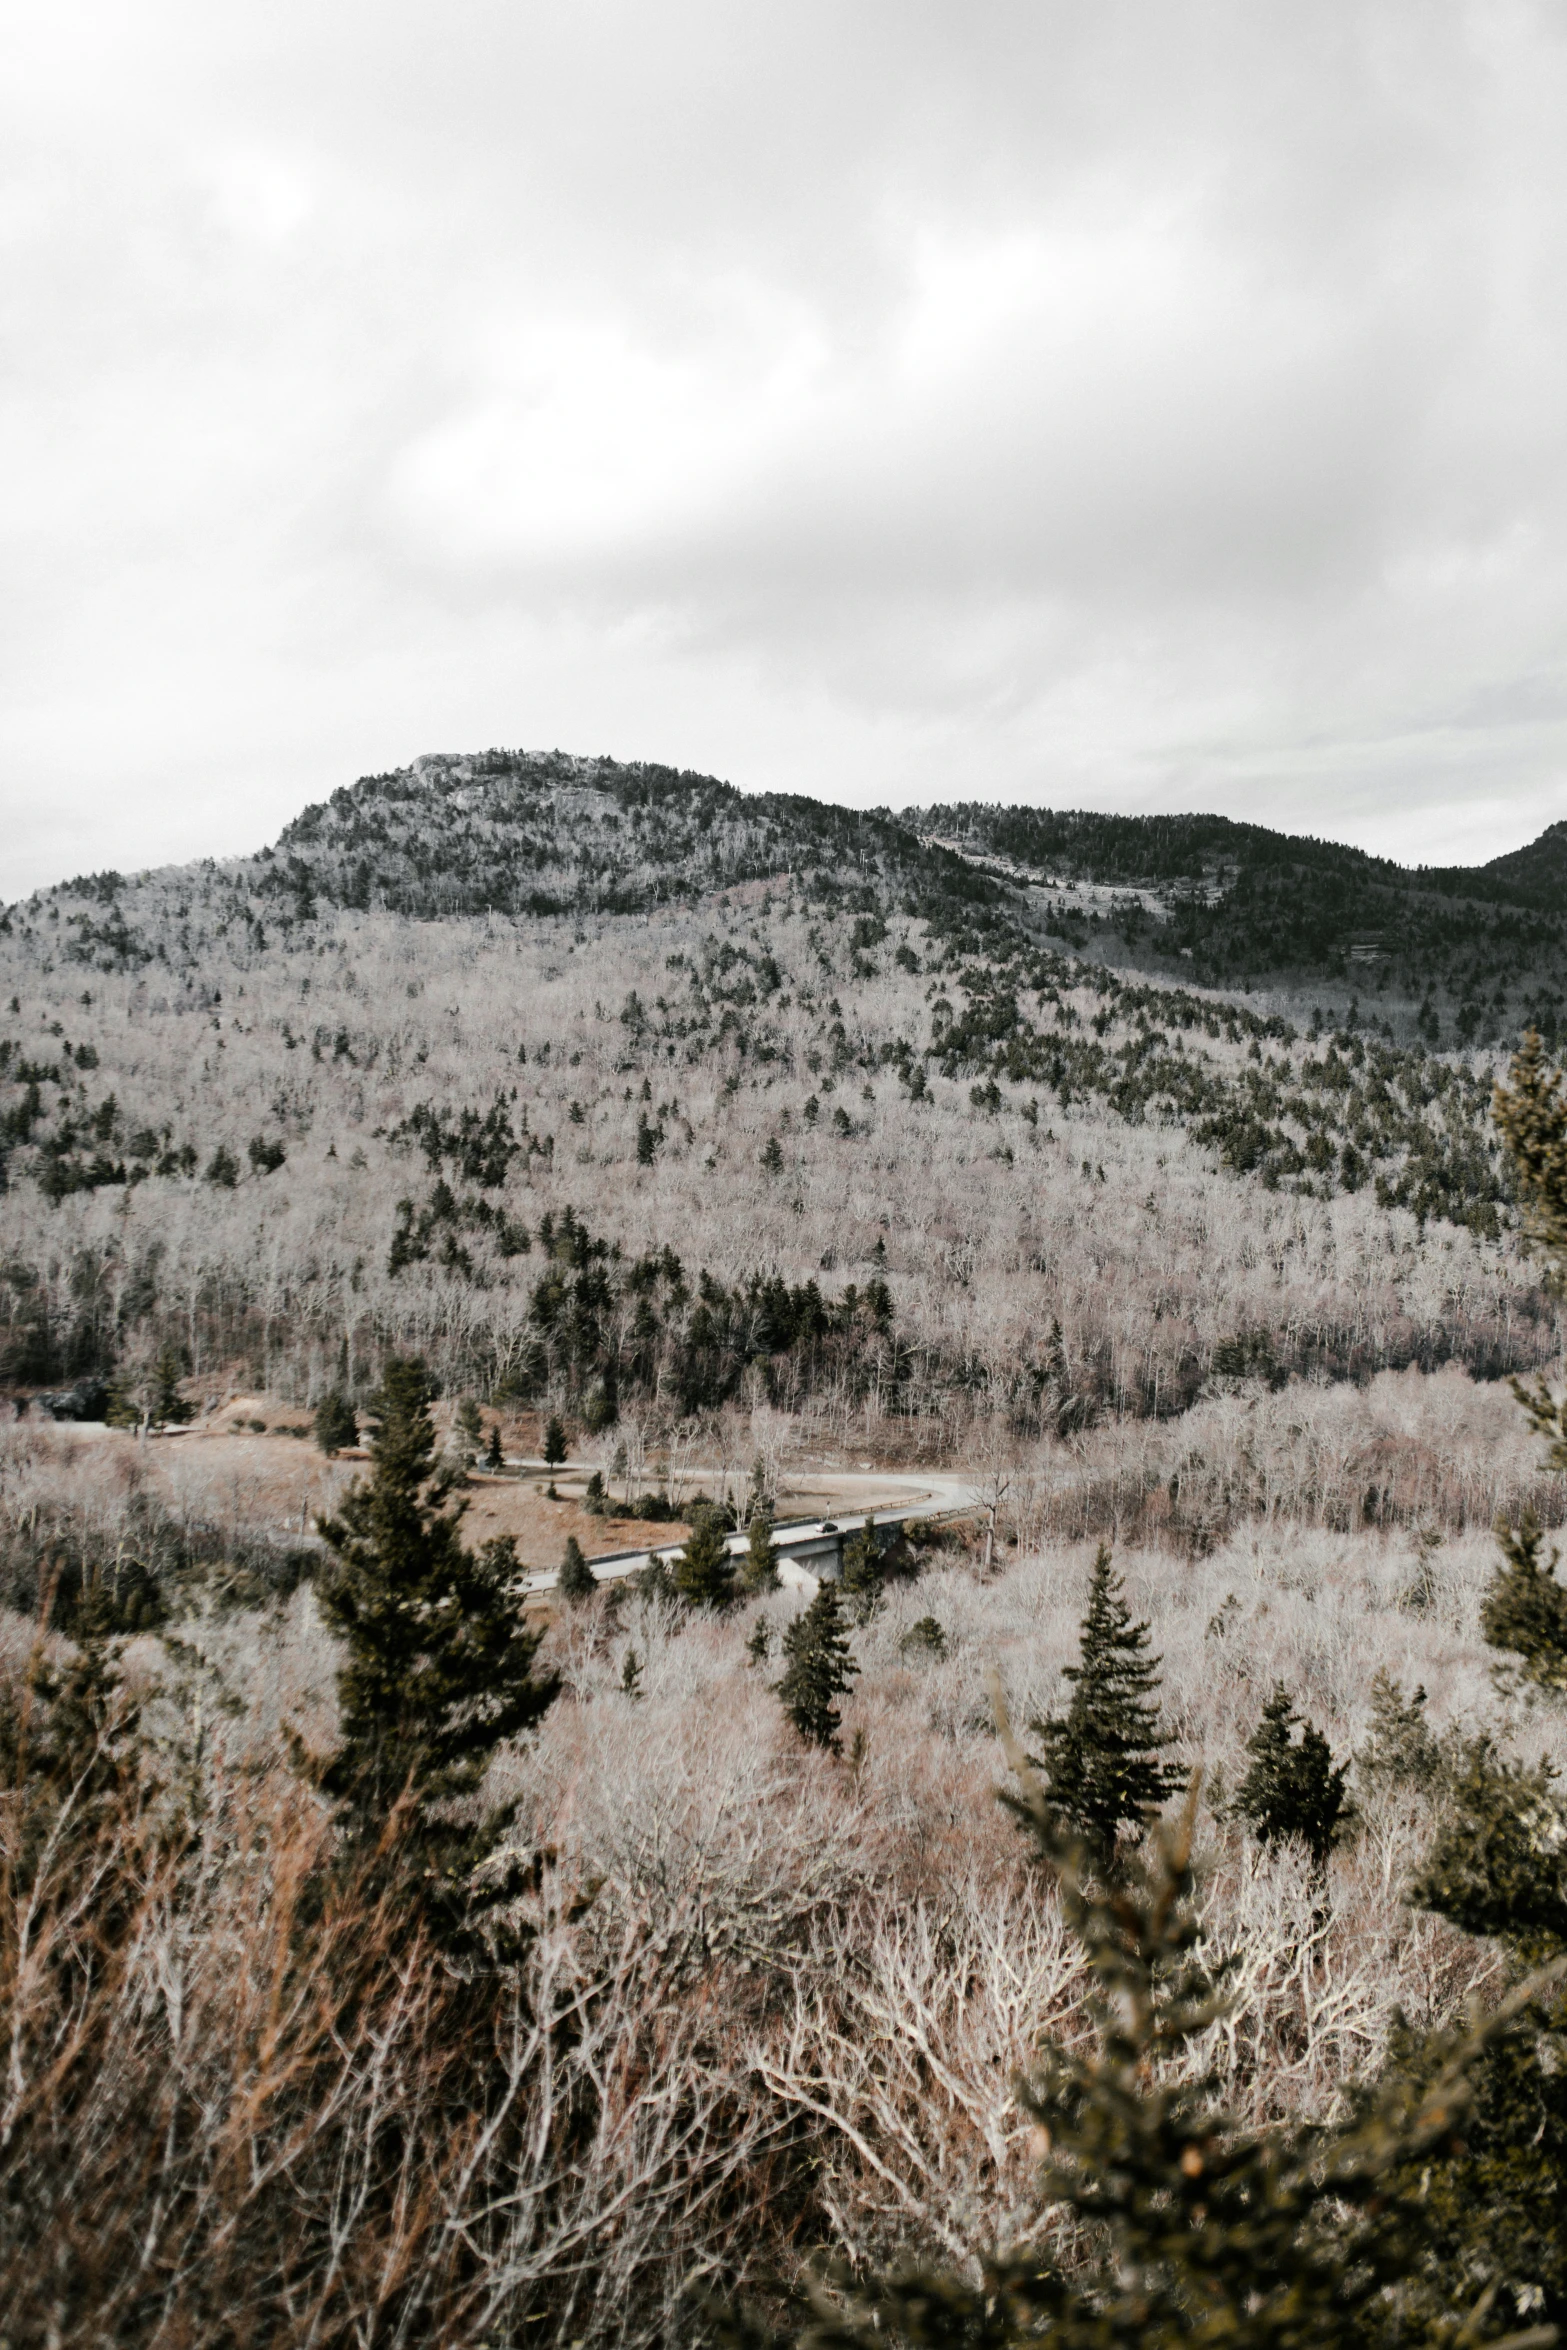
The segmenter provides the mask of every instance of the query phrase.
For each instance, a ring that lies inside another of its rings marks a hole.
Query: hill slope
[[[1323,889],[1401,889],[1396,870],[1320,844],[1101,820],[937,811],[918,822],[770,796],[756,801],[706,777],[551,754],[437,758],[339,792],[256,857],[132,876],[105,874],[33,897],[0,920],[0,1377],[23,1384],[141,1364],[176,1343],[193,1366],[240,1361],[301,1397],[362,1379],[387,1344],[419,1344],[464,1383],[608,1416],[714,1409],[739,1397],[927,1429],[934,1440],[972,1410],[1080,1426],[1103,1413],[1178,1411],[1214,1373],[1353,1373],[1457,1357],[1480,1371],[1519,1367],[1551,1353],[1558,1327],[1512,1238],[1487,1108],[1495,1055],[1436,1053],[1389,992],[1351,1019],[1356,974],[1316,1016],[1286,986],[1251,994],[1198,984],[1207,963],[1181,956],[1182,923],[1213,917],[1215,943],[1260,917],[1289,854]],[[1229,841],[1256,861],[1226,870],[1214,905],[1169,896],[1166,921],[1127,896],[1134,847],[1166,880]],[[1022,847],[1109,880],[1050,890],[996,864]]]
[[[961,803],[917,812],[922,829],[982,857],[1005,859],[1018,879],[1047,885],[1063,876],[1140,894],[1163,919],[1132,924],[1157,959],[1192,961],[1195,975],[1214,986],[1345,981],[1434,1042],[1441,1033],[1469,1042],[1512,1035],[1531,1021],[1553,1035],[1564,1017],[1559,978],[1567,935],[1567,826],[1554,826],[1529,847],[1476,868],[1405,868],[1350,847],[1211,816],[1123,817]]]

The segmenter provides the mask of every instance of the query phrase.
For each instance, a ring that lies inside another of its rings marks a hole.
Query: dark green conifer
[[[634,1648],[628,1645],[623,1661],[620,1687],[625,1695],[634,1700],[641,1695],[640,1686],[643,1668]]]
[[[476,1453],[484,1438],[484,1426],[476,1399],[470,1395],[463,1398],[458,1407],[456,1418],[457,1427],[467,1446]]]
[[[1439,1912],[1466,1932],[1511,1946],[1525,1963],[1537,1964],[1567,1949],[1567,1806],[1555,1791],[1559,1775],[1545,1758],[1532,1765],[1500,1753],[1489,1735],[1467,1741],[1451,1774],[1448,1796],[1412,1892],[1417,1905]]]
[[[705,1504],[692,1511],[691,1531],[674,1565],[673,1581],[676,1590],[690,1605],[717,1608],[727,1604],[734,1591],[734,1571],[723,1526],[713,1510]]]
[[[1525,1209],[1529,1239],[1547,1260],[1547,1284],[1559,1295],[1567,1288],[1567,1103],[1561,1071],[1548,1068],[1542,1036],[1531,1026],[1512,1064],[1508,1083],[1496,1089],[1494,1119],[1508,1153],[1517,1190]]]
[[[314,1430],[316,1441],[323,1454],[332,1457],[342,1450],[357,1444],[359,1433],[356,1415],[340,1391],[334,1390],[320,1400],[314,1414]]]
[[[1233,1808],[1264,1844],[1293,1840],[1303,1844],[1320,1870],[1337,1840],[1345,1807],[1345,1768],[1335,1764],[1330,1746],[1321,1732],[1295,1712],[1287,1687],[1279,1682],[1265,1707],[1260,1725],[1246,1746],[1252,1764],[1235,1796]]]
[[[491,1423],[484,1457],[486,1469],[492,1472],[500,1472],[504,1467],[504,1458],[499,1421]]]
[[[1557,1578],[1559,1553],[1553,1548],[1548,1559],[1542,1557],[1543,1537],[1537,1518],[1527,1512],[1518,1526],[1501,1525],[1497,1530],[1503,1558],[1496,1568],[1482,1606],[1481,1625],[1486,1640],[1493,1647],[1521,1658],[1524,1676],[1538,1686],[1557,1695],[1567,1694],[1567,1590]]]
[[[559,1416],[552,1413],[547,1420],[543,1440],[543,1456],[546,1466],[553,1468],[563,1465],[569,1456],[565,1428]]]
[[[782,1645],[787,1667],[776,1689],[782,1703],[802,1739],[836,1753],[841,1749],[837,1735],[842,1720],[832,1701],[848,1691],[859,1670],[850,1650],[835,1583],[824,1578],[813,1601],[784,1631]]]
[[[900,1652],[905,1655],[923,1656],[939,1660],[946,1656],[946,1636],[938,1619],[931,1614],[919,1619],[904,1633],[900,1642]]]
[[[155,1426],[187,1424],[195,1415],[195,1407],[180,1394],[182,1368],[179,1356],[172,1344],[164,1343],[154,1365],[152,1384],[151,1417]]]
[[[747,1550],[739,1573],[740,1588],[749,1596],[778,1589],[777,1553],[773,1540],[773,1521],[765,1505],[753,1509],[748,1528]]]
[[[1567,1811],[1551,1766],[1506,1757],[1484,1735],[1469,1742],[1445,1775],[1436,1834],[1411,1889],[1411,1898],[1468,1932],[1500,1944],[1513,1980],[1515,2014],[1507,2029],[1491,2036],[1479,2057],[1462,2129],[1436,2159],[1410,2160],[1397,2183],[1421,2207],[1423,2264],[1434,2285],[1455,2307],[1470,2306],[1482,2292],[1494,2295],[1490,2331],[1504,2334],[1511,2325],[1567,2325],[1567,1999],[1560,1979],[1533,1997],[1519,1997],[1529,1968],[1560,1959],[1567,1946]],[[1386,2076],[1410,2091],[1424,2091],[1435,2061],[1431,2047],[1401,2023],[1395,2027]]]
[[[1426,1717],[1427,1694],[1422,1684],[1407,1699],[1401,1685],[1382,1669],[1373,1676],[1370,1691],[1372,1719],[1367,1739],[1354,1758],[1357,1780],[1369,1792],[1410,1788],[1432,1791],[1440,1780],[1445,1760],[1442,1746],[1432,1732]]]
[[[597,1594],[598,1583],[575,1536],[567,1539],[561,1567],[557,1575],[556,1591],[560,1598],[575,1606]]]
[[[845,1607],[852,1621],[862,1625],[868,1622],[882,1604],[883,1588],[882,1563],[871,1525],[867,1524],[844,1544],[842,1558],[842,1590]]]
[[[540,1634],[528,1629],[514,1589],[519,1570],[514,1540],[503,1536],[470,1553],[459,1539],[465,1503],[447,1508],[454,1472],[436,1461],[432,1382],[420,1361],[393,1357],[369,1408],[375,1422],[370,1479],[355,1482],[335,1519],[320,1522],[335,1557],[316,1585],[322,1613],[347,1650],[338,1678],[342,1741],[319,1778],[353,1840],[373,1845],[380,1841],[394,1806],[406,1807],[408,1845],[433,1900],[460,1911],[472,1872],[495,1846],[505,1814],[470,1828],[453,1816],[453,1807],[476,1796],[496,1747],[534,1723],[554,1698],[559,1683],[532,1672]]]
[[[1165,1801],[1185,1784],[1186,1773],[1158,1759],[1165,1744],[1157,1701],[1159,1659],[1150,1653],[1148,1624],[1133,1623],[1107,1546],[1101,1546],[1092,1569],[1088,1606],[1082,1622],[1079,1663],[1063,1670],[1074,1691],[1066,1714],[1030,1724],[1042,1743],[1043,1794],[1067,1832],[1079,1838],[1094,1866],[1110,1868],[1123,1827],[1140,1834]]]

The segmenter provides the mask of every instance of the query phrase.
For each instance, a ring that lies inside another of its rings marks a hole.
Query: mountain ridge
[[[884,919],[889,907],[934,922],[944,937],[1052,939],[1098,960],[1229,992],[1282,991],[1294,1016],[1337,1015],[1370,994],[1395,1034],[1467,1044],[1514,1035],[1531,1022],[1553,1039],[1567,1024],[1558,975],[1567,956],[1567,825],[1553,825],[1526,847],[1473,867],[1407,867],[1347,845],[1212,815],[1126,816],[968,801],[894,810],[846,808],[801,794],[755,793],[693,770],[568,752],[427,753],[405,767],[364,776],[305,808],[254,855],[146,871],[78,876],[0,911],[0,932],[60,921],[66,958],[108,970],[162,962],[189,967],[204,937],[289,931],[325,907],[413,916],[643,916],[736,886],[794,879],[823,905],[856,920]]]
[[[1408,865],[1323,835],[1296,834],[1206,811],[1128,815],[997,800],[854,808],[796,793],[751,792],[702,771],[597,754],[492,749],[421,754],[402,768],[366,774],[302,809],[258,852],[145,869],[138,881],[214,868],[235,873],[268,865],[340,861],[349,894],[331,901],[351,905],[374,877],[359,874],[369,848],[396,846],[395,811],[424,795],[468,793],[458,812],[493,825],[503,813],[523,822],[528,812],[515,801],[518,786],[575,787],[589,800],[607,801],[625,820],[656,813],[667,821],[681,794],[692,803],[681,841],[705,869],[723,857],[694,838],[697,828],[721,818],[723,845],[744,862],[744,841],[779,844],[787,822],[822,853],[868,836],[883,844],[895,833],[915,861],[940,849],[919,827],[954,823],[984,845],[1032,861],[1052,860],[1092,881],[1139,883],[1195,879],[1216,866],[1305,866],[1361,875],[1381,885],[1567,913],[1567,819],[1550,824],[1534,841],[1476,865]],[[127,876],[109,869],[61,880],[9,903],[6,914],[55,894],[124,886]],[[278,895],[279,879],[269,875],[265,885]]]

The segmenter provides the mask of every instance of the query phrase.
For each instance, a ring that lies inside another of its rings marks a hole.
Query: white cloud
[[[257,841],[308,794],[438,744],[558,741],[713,766],[741,781],[886,800],[950,790],[1122,806],[1215,805],[1417,856],[1494,854],[1567,810],[1567,455],[1562,26],[1542,7],[1341,1],[1307,12],[1190,0],[1171,4],[790,7],[480,0],[459,13],[405,0],[233,12],[60,0],[19,42],[0,217],[16,354],[0,396],[7,678],[0,749],[16,806],[0,894],[70,868]]]

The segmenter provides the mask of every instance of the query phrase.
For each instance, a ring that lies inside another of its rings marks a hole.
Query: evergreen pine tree
[[[1564,1095],[1562,1071],[1548,1069],[1541,1035],[1530,1027],[1513,1062],[1507,1085],[1497,1087],[1494,1112],[1496,1125],[1507,1150],[1519,1195],[1524,1205],[1530,1239],[1547,1261],[1547,1283],[1557,1295],[1567,1290],[1567,1099]]]
[[[927,1657],[938,1660],[943,1659],[947,1654],[946,1636],[938,1619],[932,1615],[927,1615],[915,1621],[903,1635],[899,1645],[901,1654]]]
[[[598,1589],[598,1583],[575,1536],[567,1539],[561,1567],[558,1573],[556,1587],[557,1595],[574,1606],[594,1596]]]
[[[740,1569],[739,1586],[749,1596],[778,1589],[777,1553],[773,1540],[773,1521],[765,1505],[753,1509],[748,1528],[747,1550]]]
[[[563,1465],[568,1457],[567,1437],[563,1423],[558,1415],[551,1414],[547,1420],[543,1440],[543,1456],[546,1466],[553,1468]]]
[[[356,1415],[340,1391],[334,1390],[321,1399],[314,1414],[314,1430],[316,1441],[322,1453],[330,1457],[344,1449],[357,1444],[359,1433]]]
[[[749,1665],[756,1666],[766,1661],[771,1651],[771,1628],[765,1616],[759,1616],[745,1644],[745,1651]]]
[[[1357,1780],[1369,1792],[1415,1787],[1430,1791],[1444,1770],[1444,1750],[1426,1721],[1427,1692],[1420,1684],[1407,1699],[1401,1685],[1382,1669],[1373,1676],[1370,1691],[1372,1719],[1368,1737],[1354,1757]]]
[[[504,1457],[499,1422],[491,1422],[485,1456],[485,1468],[493,1473],[501,1471],[504,1467]]]
[[[1088,1607],[1082,1622],[1079,1663],[1063,1670],[1074,1691],[1066,1714],[1030,1724],[1041,1741],[1045,1797],[1068,1832],[1079,1838],[1095,1866],[1110,1868],[1123,1827],[1140,1833],[1165,1801],[1185,1784],[1186,1773],[1157,1759],[1165,1744],[1157,1702],[1159,1659],[1149,1652],[1149,1626],[1132,1621],[1108,1547],[1101,1545],[1092,1571]]]
[[[823,1579],[814,1600],[784,1631],[782,1645],[787,1666],[776,1690],[797,1731],[806,1741],[838,1753],[841,1718],[832,1699],[848,1691],[859,1669],[852,1656],[841,1613],[836,1583]]]
[[[153,1373],[151,1407],[151,1419],[156,1426],[187,1424],[194,1417],[195,1407],[180,1394],[181,1365],[179,1355],[171,1343],[165,1343],[156,1360]]]
[[[640,1685],[643,1668],[634,1648],[628,1645],[623,1661],[620,1687],[625,1695],[634,1700],[641,1695]]]
[[[863,1625],[870,1620],[882,1603],[883,1585],[882,1563],[870,1522],[843,1545],[842,1590],[845,1606],[853,1622]]]
[[[1324,1735],[1295,1712],[1288,1690],[1279,1682],[1265,1707],[1260,1725],[1246,1746],[1253,1762],[1234,1799],[1234,1814],[1247,1821],[1262,1844],[1295,1839],[1306,1846],[1317,1869],[1322,1868],[1338,1837],[1345,1804],[1345,1768],[1336,1764]],[[1292,1735],[1297,1726],[1302,1734],[1297,1742]]]
[[[1415,1882],[1414,1897],[1419,1905],[1436,1911],[1468,1933],[1507,1944],[1525,1964],[1539,1964],[1567,1950],[1567,1806],[1556,1791],[1559,1774],[1544,1757],[1532,1765],[1500,1753],[1493,1739],[1483,1734],[1465,1744],[1451,1773],[1449,1794]]]
[[[1482,1607],[1481,1627],[1490,1646],[1521,1658],[1524,1675],[1538,1686],[1558,1695],[1567,1694],[1567,1590],[1557,1578],[1559,1553],[1553,1548],[1548,1560],[1541,1557],[1543,1537],[1537,1518],[1527,1512],[1518,1526],[1500,1525],[1497,1536],[1504,1556],[1495,1570]]]
[[[472,1830],[453,1817],[453,1805],[476,1795],[496,1747],[536,1721],[555,1697],[558,1681],[532,1672],[540,1634],[527,1628],[513,1588],[519,1571],[514,1540],[503,1536],[470,1553],[459,1539],[465,1502],[447,1509],[454,1473],[437,1465],[431,1382],[422,1361],[392,1358],[369,1408],[374,1419],[371,1476],[354,1484],[335,1519],[320,1524],[335,1557],[316,1585],[323,1616],[347,1649],[338,1677],[342,1742],[319,1777],[352,1840],[375,1847],[395,1805],[407,1806],[409,1844],[427,1893],[449,1915],[462,1909],[471,1873],[492,1851],[508,1815],[499,1814]]]
[[[691,1531],[674,1565],[673,1583],[677,1591],[690,1605],[717,1608],[726,1604],[733,1594],[734,1572],[723,1527],[713,1509],[704,1505],[692,1511]]]
[[[483,1440],[484,1434],[483,1422],[476,1399],[470,1395],[463,1398],[457,1410],[456,1419],[457,1427],[467,1446],[476,1453]]]

